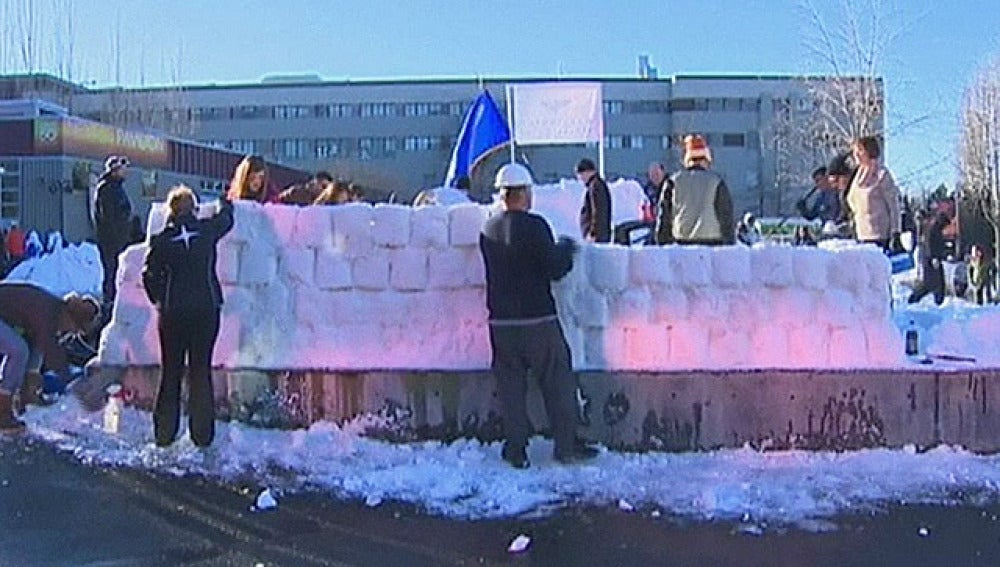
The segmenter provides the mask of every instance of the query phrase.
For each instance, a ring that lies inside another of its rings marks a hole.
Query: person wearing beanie
[[[33,284],[1,282],[0,287],[0,352],[6,357],[0,375],[0,431],[17,431],[24,428],[24,424],[13,416],[13,394],[21,393],[23,402],[37,392],[22,392],[28,368],[43,365],[57,375],[63,388],[73,381],[65,350],[60,344],[60,338],[68,333],[83,334],[91,330],[100,312],[100,305],[95,298],[71,293],[61,298]]]
[[[216,273],[217,242],[234,227],[233,205],[225,196],[221,197],[219,211],[213,217],[201,219],[196,217],[197,200],[191,188],[181,185],[172,188],[167,197],[168,221],[163,231],[151,239],[142,274],[143,285],[148,298],[157,310],[161,357],[161,374],[153,417],[156,446],[166,447],[174,442],[179,431],[181,384],[186,374],[188,385],[189,432],[192,442],[198,447],[207,447],[213,442],[215,431],[215,412],[211,370],[212,354],[220,327],[220,313],[223,300],[222,289]]]
[[[486,221],[480,234],[479,245],[485,267],[489,331],[492,354],[492,371],[496,381],[502,416],[505,442],[500,456],[514,468],[523,469],[529,466],[526,450],[532,431],[527,411],[527,378],[530,373],[540,386],[554,442],[554,457],[558,462],[569,463],[596,456],[596,451],[576,442],[576,381],[573,375],[569,348],[558,319],[550,283],[563,278],[572,268],[577,244],[566,236],[555,241],[546,219],[531,212],[533,179],[526,167],[512,162],[498,169],[495,185],[499,192],[503,210]]]
[[[732,200],[728,188],[720,175],[710,170],[712,159],[711,152],[704,138],[698,135],[689,135],[684,138],[684,150],[683,169],[672,176],[669,193],[665,192],[659,203],[656,227],[656,238],[658,245],[671,243],[715,245],[733,244],[735,229]]]
[[[114,302],[116,291],[115,281],[118,268],[118,256],[129,244],[132,234],[132,206],[123,185],[130,162],[126,156],[111,155],[106,159],[104,171],[98,180],[94,210],[95,230],[103,271],[102,299],[108,314]]]
[[[596,171],[596,166],[592,160],[584,158],[576,165],[576,176],[586,187],[584,202],[580,212],[580,224],[582,237],[589,242],[607,243],[611,241],[612,232],[611,227],[611,201],[609,187]]]

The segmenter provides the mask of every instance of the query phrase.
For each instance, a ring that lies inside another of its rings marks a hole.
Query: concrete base
[[[824,449],[843,450],[888,446],[954,444],[985,453],[1000,450],[1000,369],[978,371],[875,370],[759,371],[640,373],[579,372],[582,393],[581,436],[616,449],[682,451],[735,447]],[[319,420],[343,421],[365,414],[379,414],[389,419],[372,433],[398,439],[476,437],[489,440],[499,438],[502,426],[493,377],[488,371],[455,372],[411,371],[330,372],[219,370],[213,372],[215,394],[220,418],[236,419],[270,427],[302,426]],[[151,409],[159,376],[158,367],[88,368],[96,384],[119,380],[124,384],[131,404]],[[539,391],[534,385],[529,391],[531,420],[541,432],[547,425]]]

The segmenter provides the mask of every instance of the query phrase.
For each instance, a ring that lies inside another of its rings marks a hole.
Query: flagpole
[[[512,85],[508,82],[505,86],[505,92],[507,107],[507,114],[508,122],[511,132],[510,148],[511,152],[511,163],[515,163],[515,141],[516,137],[515,132],[516,132],[513,117],[513,108]]]

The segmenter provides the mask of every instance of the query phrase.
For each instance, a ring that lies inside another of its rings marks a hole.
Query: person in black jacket
[[[582,237],[589,242],[607,243],[611,241],[611,200],[609,188],[597,172],[594,162],[589,159],[581,159],[576,168],[577,178],[587,186],[583,205],[580,212],[580,224]]]
[[[485,264],[493,372],[496,379],[501,406],[506,440],[502,453],[503,458],[515,468],[527,468],[528,462],[526,452],[530,430],[526,407],[527,377],[529,370],[539,381],[555,443],[555,458],[564,464],[595,456],[597,452],[576,442],[576,384],[572,372],[570,352],[558,320],[550,283],[565,276],[572,268],[576,243],[566,237],[555,243],[548,223],[543,218],[530,212],[533,180],[527,169],[519,164],[508,164],[499,169],[496,181],[505,210],[485,223],[480,236],[480,248]]]
[[[181,384],[186,358],[188,362],[190,430],[192,440],[196,446],[205,447],[212,443],[214,436],[214,405],[211,372],[212,353],[219,330],[222,292],[216,273],[216,244],[233,226],[232,204],[223,196],[219,212],[211,218],[199,219],[195,217],[196,201],[194,193],[186,186],[177,186],[167,196],[169,215],[164,231],[152,238],[143,269],[143,283],[148,297],[158,310],[162,369],[154,416],[154,432],[157,445],[168,446],[174,441],[179,427],[179,409]]]
[[[103,302],[107,308],[113,305],[116,292],[115,281],[118,265],[119,254],[128,246],[132,238],[132,205],[123,187],[123,183],[130,163],[127,157],[111,155],[106,159],[104,172],[99,179],[97,184],[94,215],[96,236],[103,269]]]
[[[908,303],[916,303],[929,293],[933,293],[935,303],[940,306],[943,302],[945,293],[945,281],[943,267],[943,262],[947,254],[947,250],[943,230],[949,223],[947,215],[938,212],[929,222],[929,226],[922,232],[920,244],[921,248],[922,279],[908,299]]]

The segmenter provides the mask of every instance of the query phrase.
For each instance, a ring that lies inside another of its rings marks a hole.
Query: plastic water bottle
[[[905,351],[908,356],[914,356],[919,354],[919,332],[914,320],[910,320],[909,324],[905,333]]]
[[[117,434],[120,429],[121,418],[123,411],[123,403],[122,386],[118,384],[112,384],[107,389],[109,397],[104,409],[103,420],[103,428],[106,433],[111,434]]]

